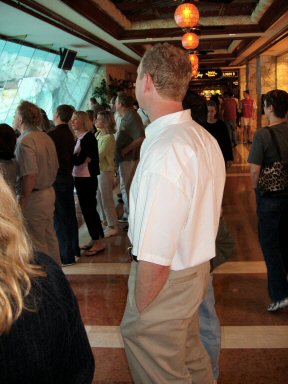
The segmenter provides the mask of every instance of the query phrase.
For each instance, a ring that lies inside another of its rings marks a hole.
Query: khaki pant
[[[32,192],[29,198],[27,206],[23,211],[23,215],[25,219],[27,231],[31,237],[33,244],[35,250],[42,252],[54,258],[59,264],[61,263],[60,258],[59,245],[54,226],[55,195],[54,187]]]
[[[121,326],[121,330],[129,365],[135,384],[164,384],[168,383],[179,384],[208,384],[213,383],[213,375],[209,357],[200,340],[199,329],[199,320],[198,309],[207,292],[209,280],[209,271],[210,267],[208,262],[199,266],[180,271],[171,271],[164,287],[154,301],[139,314],[135,301],[135,291],[137,272],[137,263],[133,261],[128,283],[129,292],[125,311]]]

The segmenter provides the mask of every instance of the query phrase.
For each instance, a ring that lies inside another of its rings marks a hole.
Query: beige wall
[[[133,65],[106,65],[106,69],[107,83],[109,83],[109,74],[113,79],[124,80],[128,80],[134,82],[136,81],[137,71],[137,67]]]
[[[288,72],[288,52],[287,54],[280,56],[277,59],[277,70],[276,74],[277,84],[277,88],[279,89],[286,90],[284,91],[288,92],[288,78],[287,80]]]
[[[253,59],[247,63],[245,67],[240,68],[240,85],[241,99],[243,96],[243,92],[244,88],[249,89],[251,97],[256,101],[258,109],[257,112],[257,121],[255,120],[252,130],[254,130],[267,124],[267,120],[263,114],[262,116],[262,95],[273,89],[282,89],[288,92],[288,83],[287,79],[288,69],[288,53],[278,57],[266,55],[264,54]]]

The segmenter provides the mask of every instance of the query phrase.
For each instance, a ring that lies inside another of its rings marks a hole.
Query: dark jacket
[[[59,165],[58,175],[72,175],[73,164],[72,160],[75,143],[74,137],[72,132],[67,124],[59,124],[54,129],[49,131],[48,134],[53,140],[56,147]]]
[[[0,383],[15,384],[92,384],[95,364],[93,356],[82,320],[76,298],[67,280],[60,267],[48,256],[38,253],[37,262],[47,273],[47,277],[35,278],[32,282],[32,289],[28,297],[28,304],[33,311],[24,310],[7,335],[0,335]]]
[[[88,156],[91,160],[90,163],[89,162],[88,167],[91,177],[97,178],[98,177],[96,176],[100,174],[99,161],[99,157],[97,140],[96,139],[92,132],[88,132],[81,140],[81,149],[80,153],[74,154],[73,157],[73,164],[77,166],[83,164]]]

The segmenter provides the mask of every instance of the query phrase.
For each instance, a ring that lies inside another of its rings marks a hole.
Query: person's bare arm
[[[253,188],[256,188],[257,186],[258,181],[260,172],[261,166],[256,164],[251,163],[250,166],[250,172]]]
[[[28,174],[30,175],[26,175],[21,178],[21,194],[19,198],[19,203],[22,209],[24,209],[26,206],[29,198],[32,193],[33,189],[34,189],[36,184],[36,180],[37,174]]]
[[[136,290],[136,304],[139,312],[142,312],[158,295],[160,291],[161,291],[167,280],[170,269],[170,266],[164,266],[144,261],[138,261],[137,281]]]

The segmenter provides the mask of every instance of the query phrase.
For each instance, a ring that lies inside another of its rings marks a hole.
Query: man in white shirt
[[[190,110],[183,111],[182,102],[187,90],[191,76],[191,66],[188,56],[184,51],[168,44],[158,44],[146,52],[139,66],[136,84],[136,96],[140,107],[146,111],[151,123],[146,129],[146,137],[141,148],[140,160],[130,190],[129,238],[132,244],[133,259],[129,279],[129,291],[126,308],[121,327],[127,357],[134,381],[138,384],[180,383],[207,384],[213,383],[213,375],[209,358],[200,340],[198,309],[206,294],[209,281],[210,259],[215,256],[215,241],[219,220],[225,177],[225,167],[223,157],[216,140],[191,118]]]

